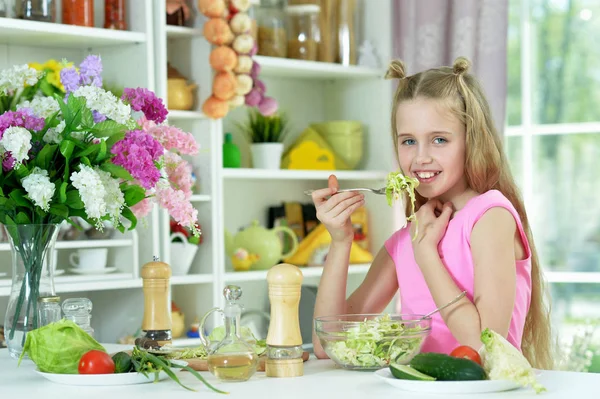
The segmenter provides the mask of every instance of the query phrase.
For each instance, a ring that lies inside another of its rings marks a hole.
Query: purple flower
[[[97,111],[95,110],[92,111],[94,121],[95,123],[99,123],[106,120],[106,116],[105,116]]]
[[[77,71],[72,67],[67,68],[63,68],[60,73],[61,82],[65,88],[67,94],[76,90],[79,86],[79,75]]]
[[[27,108],[22,108],[16,111],[8,111],[1,115],[0,116],[0,137],[1,139],[5,130],[10,127],[23,127],[32,131],[39,131],[43,129],[45,124],[44,118],[34,116],[31,109]]]
[[[111,160],[114,164],[119,165],[126,169],[144,188],[149,189],[153,188],[161,177],[160,172],[154,163],[159,157],[163,155],[164,150],[160,143],[149,134],[139,130],[134,130],[128,132],[123,140],[114,144],[111,151],[116,156]]]
[[[166,118],[168,111],[160,98],[156,97],[155,93],[145,88],[139,88],[135,89],[131,88],[125,88],[121,100],[128,102],[134,111],[142,111],[146,118],[153,121],[158,124],[162,123]]]
[[[99,56],[92,55],[88,55],[80,64],[80,85],[88,85],[92,84],[98,87],[102,87],[102,79],[101,75],[102,71],[102,64],[101,60]]]
[[[6,152],[3,156],[2,165],[3,171],[7,172],[13,169],[15,162],[15,160],[10,152]]]

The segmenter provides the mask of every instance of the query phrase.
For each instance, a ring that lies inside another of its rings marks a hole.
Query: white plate
[[[452,394],[465,394],[499,392],[517,389],[521,386],[512,381],[500,380],[464,381],[421,381],[397,379],[393,376],[388,367],[375,372],[375,375],[387,383],[393,386],[406,391],[425,393]]]
[[[155,382],[155,374],[151,373],[146,377],[140,373],[134,372],[114,374],[60,374],[40,372],[37,368],[36,373],[53,382],[66,385],[91,386],[131,385]],[[159,374],[159,380],[163,380],[169,377],[163,370]],[[182,368],[170,368],[174,372],[178,372]],[[187,365],[187,362],[181,363]]]
[[[92,269],[70,268],[69,270],[70,272],[78,274],[91,275],[97,275],[109,273],[114,271],[117,270],[117,267],[105,267],[107,268],[97,269]]]

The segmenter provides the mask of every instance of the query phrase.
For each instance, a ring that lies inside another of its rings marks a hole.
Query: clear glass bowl
[[[431,333],[431,317],[420,320],[423,315],[403,314],[382,315],[378,314],[355,314],[351,315],[340,315],[315,318],[314,328],[322,346],[329,357],[337,364],[345,369],[366,370],[377,370],[388,366],[391,362],[399,364],[408,364],[413,357],[420,352],[424,340]]]

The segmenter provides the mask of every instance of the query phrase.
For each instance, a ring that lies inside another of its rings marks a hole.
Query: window
[[[600,3],[596,0],[510,0],[508,39],[508,82],[506,146],[512,169],[523,193],[541,263],[550,282],[553,299],[553,317],[562,341],[571,341],[578,325],[600,326],[600,317],[590,323],[591,315],[600,315],[600,200],[600,42]],[[600,338],[600,327],[595,337]]]

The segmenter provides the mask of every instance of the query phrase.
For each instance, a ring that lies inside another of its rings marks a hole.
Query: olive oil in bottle
[[[208,365],[209,371],[219,379],[225,381],[246,381],[255,373],[257,366],[258,358],[256,353],[245,353],[216,354],[208,357]]]

